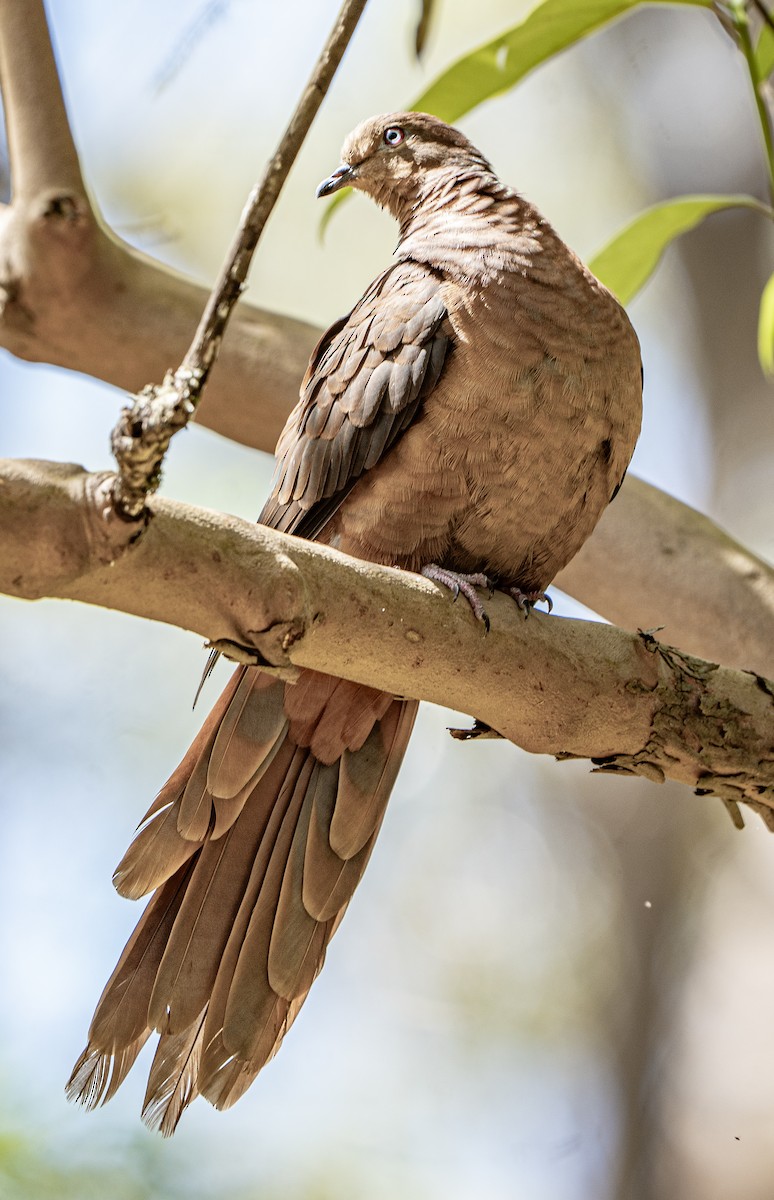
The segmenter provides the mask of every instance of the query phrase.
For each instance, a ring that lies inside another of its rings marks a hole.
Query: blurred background
[[[424,707],[376,852],[318,983],[280,1054],[236,1108],[222,1116],[198,1100],[169,1144],[139,1123],[147,1053],[109,1106],[91,1115],[67,1105],[63,1090],[98,996],[139,911],[112,891],[111,872],[148,804],[187,746],[224,677],[210,685],[196,715],[190,705],[205,660],[195,636],[113,613],[61,603],[26,604],[0,598],[0,954],[0,1197],[71,1200],[165,1198],[443,1200],[485,1195],[492,1200],[772,1200],[774,1174],[774,839],[754,820],[738,835],[719,804],[679,787],[590,775],[586,765],[534,758],[505,743],[455,744],[444,731],[454,714]],[[332,22],[339,1],[155,0],[47,0],[83,171],[104,216],[125,239],[207,283],[214,278],[252,183],[275,144]],[[707,11],[652,5],[595,36],[460,122],[505,178],[536,202],[575,249],[588,258],[638,209],[681,192],[766,192],[761,145],[745,74],[734,46]],[[774,557],[774,405],[754,353],[757,301],[772,264],[771,234],[747,211],[716,216],[669,251],[655,278],[630,307],[645,357],[645,422],[635,472],[704,511],[762,556]],[[453,58],[516,22],[529,6],[512,0],[441,0],[423,62],[413,56],[416,0],[372,0],[260,246],[251,277],[250,299],[323,325],[345,312],[393,251],[392,222],[359,196],[334,217],[322,244],[314,187],[336,165],[343,136],[364,116],[405,106]],[[108,439],[123,396],[85,377],[16,361],[0,355],[0,453],[110,466]],[[174,442],[162,484],[166,494],[252,518],[264,502],[271,460],[195,427]]]

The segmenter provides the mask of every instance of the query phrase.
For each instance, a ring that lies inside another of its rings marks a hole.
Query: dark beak
[[[348,186],[354,173],[353,167],[347,164],[341,164],[330,176],[321,182],[316,191],[316,197],[321,198],[329,196],[343,187]]]

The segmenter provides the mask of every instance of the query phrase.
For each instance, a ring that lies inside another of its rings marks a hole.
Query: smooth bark
[[[774,686],[757,674],[720,667],[661,644],[651,635],[633,634],[607,624],[533,615],[526,621],[510,600],[498,595],[487,602],[493,627],[488,636],[465,604],[454,604],[445,592],[418,576],[349,558],[336,551],[233,518],[156,498],[149,523],[121,521],[109,507],[109,477],[62,464],[7,462],[0,465],[0,590],[27,599],[51,596],[82,601],[195,630],[241,661],[252,661],[291,677],[298,667],[309,667],[412,697],[451,705],[532,752],[593,759],[601,768],[639,774],[656,781],[672,778],[721,796],[733,808],[741,800],[767,816],[774,803]]]

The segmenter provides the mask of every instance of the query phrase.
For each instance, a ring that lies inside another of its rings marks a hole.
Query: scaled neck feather
[[[399,258],[423,262],[458,278],[470,278],[471,265],[475,264],[480,274],[487,276],[514,269],[524,269],[533,265],[553,231],[533,206],[500,181],[484,158],[467,164],[458,171],[425,172],[409,201],[391,207],[400,224],[400,240],[396,253]]]

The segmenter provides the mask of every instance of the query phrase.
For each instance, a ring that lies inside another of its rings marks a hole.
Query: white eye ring
[[[395,147],[401,144],[405,138],[405,133],[403,129],[399,127],[389,127],[384,131],[383,140],[385,144],[391,147]]]

